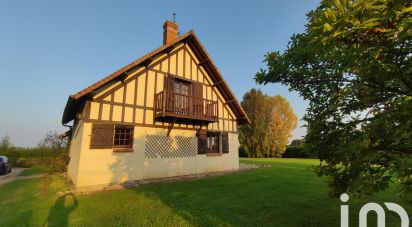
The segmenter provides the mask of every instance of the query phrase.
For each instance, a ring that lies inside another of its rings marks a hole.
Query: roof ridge
[[[250,123],[250,120],[231,89],[225,80],[221,73],[200,41],[192,28],[190,31],[185,33],[168,44],[160,46],[160,47],[137,59],[102,79],[82,90],[72,95],[70,95],[63,114],[62,123],[65,124],[74,119],[75,115],[84,104],[86,99],[82,98],[87,94],[100,88],[109,82],[120,76],[129,70],[143,63],[147,60],[157,55],[171,47],[173,47],[184,39],[189,39],[186,41],[196,49],[194,49],[201,57],[205,57],[209,60],[202,66],[211,77],[212,74],[215,81],[221,81],[224,83],[218,83],[217,87],[220,91],[226,100],[234,100],[235,102],[227,103],[235,113],[236,117],[240,123]]]
[[[139,58],[133,61],[127,65],[121,68],[113,73],[98,81],[84,89],[72,95],[69,96],[73,98],[73,99],[77,99],[90,92],[121,75],[121,74],[134,67],[138,65],[149,58],[168,48],[173,45],[174,45],[182,40],[187,37],[194,34],[194,32],[193,31],[189,31],[184,34],[170,43],[166,45],[163,45],[158,48]]]

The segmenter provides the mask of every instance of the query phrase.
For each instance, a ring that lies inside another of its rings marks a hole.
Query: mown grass
[[[30,176],[34,175],[43,174],[47,172],[44,168],[40,167],[33,167],[31,168],[25,169],[20,172],[19,175],[20,176]]]
[[[340,208],[341,202],[337,199],[329,197],[325,179],[316,177],[308,168],[317,164],[318,160],[294,159],[242,159],[242,162],[255,162],[269,164],[271,168],[263,168],[222,176],[190,181],[163,184],[147,185],[132,189],[104,192],[78,196],[70,194],[61,194],[56,192],[67,190],[67,185],[63,179],[58,177],[24,180],[12,182],[0,188],[0,226],[41,226],[171,226],[326,226],[340,226]],[[351,226],[358,226],[357,218],[360,207],[367,202],[397,202],[406,208],[409,214],[412,210],[412,206],[399,200],[393,188],[392,189],[372,197],[361,200],[349,200]],[[399,226],[399,220],[395,214],[387,212],[387,226]]]

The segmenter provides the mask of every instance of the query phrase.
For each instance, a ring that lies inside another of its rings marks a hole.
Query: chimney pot
[[[163,27],[164,30],[163,35],[163,45],[166,45],[178,38],[179,36],[178,24],[175,22],[167,20],[164,24]]]

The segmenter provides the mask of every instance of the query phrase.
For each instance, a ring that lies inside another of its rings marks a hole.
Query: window
[[[115,127],[114,140],[113,144],[115,149],[117,150],[126,149],[132,149],[133,141],[133,126],[117,125]]]
[[[220,151],[220,133],[218,132],[208,132],[207,135],[207,153],[219,153]]]
[[[188,82],[181,80],[175,80],[174,85],[174,92],[178,94],[187,95],[185,96],[190,95],[190,90],[191,84]]]
[[[180,113],[184,114],[188,112],[189,110],[189,100],[191,93],[191,84],[185,81],[179,80],[175,80],[174,85],[174,92],[175,100],[174,98],[175,105],[175,109]]]
[[[228,133],[226,132],[213,132],[204,130],[200,130],[198,136],[198,154],[214,154],[229,153],[229,148]]]
[[[92,149],[114,149],[114,151],[133,151],[133,126],[127,125],[100,124],[92,124],[92,131],[90,147]]]

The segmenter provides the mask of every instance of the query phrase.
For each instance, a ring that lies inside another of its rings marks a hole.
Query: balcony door
[[[174,107],[177,114],[185,114],[183,115],[189,114],[190,110],[190,98],[192,94],[191,93],[191,83],[181,80],[175,80],[174,83]]]
[[[166,110],[175,114],[184,115],[194,115],[199,116],[204,114],[203,103],[203,91],[202,84],[181,79],[174,77],[169,75],[166,79]]]

